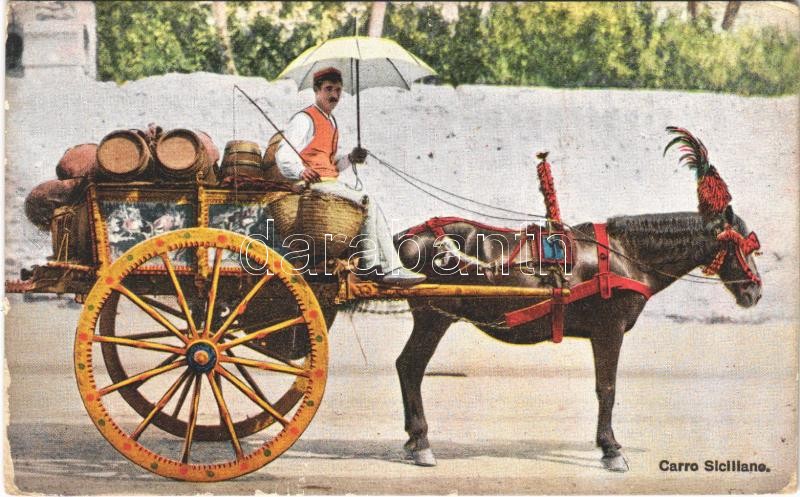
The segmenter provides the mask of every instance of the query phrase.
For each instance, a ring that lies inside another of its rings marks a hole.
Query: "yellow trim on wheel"
[[[98,316],[111,295],[123,287],[123,280],[139,266],[154,257],[184,248],[218,248],[241,254],[249,239],[242,235],[212,228],[191,228],[174,231],[147,240],[133,247],[113,263],[101,270],[96,283],[86,298],[76,333],[74,353],[75,371],[79,391],[86,410],[100,433],[124,456],[141,467],[165,477],[189,481],[221,481],[237,477],[261,468],[290,448],[309,425],[321,402],[327,377],[328,338],[323,314],[312,290],[300,274],[276,252],[259,243],[249,244],[248,257],[269,269],[294,296],[311,348],[303,367],[303,381],[294,382],[293,388],[303,388],[303,396],[294,412],[279,432],[254,449],[247,446],[223,453],[226,459],[211,463],[185,463],[154,451],[143,445],[120,425],[104,401],[103,391],[108,396],[115,395],[119,385],[97,385],[93,363],[100,346],[93,346],[94,342],[114,343],[108,339],[98,338],[97,326]],[[214,340],[213,332],[210,338],[196,339],[187,333],[187,342],[179,347],[186,356],[177,358],[171,365],[146,371],[131,378],[149,378],[168,370],[189,371],[187,377],[193,379],[206,374],[213,379],[214,370],[198,372],[215,354],[224,350]],[[227,409],[217,386],[213,386],[220,410],[227,415]],[[166,403],[178,387],[174,385],[164,394],[162,405]],[[141,349],[155,350],[164,348],[143,342]],[[129,341],[116,340],[115,346],[136,346]],[[149,420],[144,418],[138,430],[145,429]],[[239,442],[234,432],[231,442],[236,446]],[[180,447],[186,440],[172,439]],[[203,389],[210,391],[207,382]],[[288,374],[282,370],[275,374]],[[292,368],[282,368],[291,373]],[[167,278],[164,285],[171,285]],[[225,364],[220,360],[217,366]]]

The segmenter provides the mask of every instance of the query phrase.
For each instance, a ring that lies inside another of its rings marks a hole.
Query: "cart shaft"
[[[570,290],[566,288],[537,288],[487,285],[468,285],[423,283],[409,287],[387,287],[371,282],[360,280],[350,272],[343,280],[337,300],[341,302],[353,299],[364,299],[369,298],[378,299],[387,298],[438,297],[522,297],[546,299],[556,296],[569,296]]]

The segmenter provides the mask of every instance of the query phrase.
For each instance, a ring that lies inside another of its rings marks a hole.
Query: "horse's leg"
[[[623,326],[614,326],[592,336],[591,341],[595,363],[596,383],[596,392],[599,404],[599,410],[596,442],[603,450],[602,462],[606,468],[612,471],[624,472],[629,469],[626,461],[620,449],[621,445],[616,441],[612,427],[612,413],[615,401],[615,393],[616,375],[619,356],[624,334]]]
[[[439,342],[452,322],[449,318],[433,311],[413,310],[414,324],[412,333],[396,362],[401,388],[404,407],[405,423],[405,429],[409,436],[409,440],[404,445],[407,454],[414,459],[415,464],[423,466],[435,466],[436,462],[427,437],[428,426],[425,419],[421,391],[421,385],[426,368]]]

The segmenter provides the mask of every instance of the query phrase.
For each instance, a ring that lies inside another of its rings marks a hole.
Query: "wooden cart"
[[[83,306],[74,341],[74,369],[81,398],[96,428],[121,454],[142,467],[165,477],[190,481],[221,481],[258,470],[290,448],[310,423],[321,402],[328,372],[328,328],[340,303],[350,300],[434,296],[506,296],[551,298],[552,289],[423,284],[408,288],[386,287],[358,280],[349,270],[344,260],[320,260],[316,271],[300,271],[284,257],[286,249],[274,242],[273,209],[289,193],[207,188],[195,184],[169,185],[141,182],[89,184],[84,203],[57,210],[53,221],[53,256],[47,264],[23,271],[23,279],[6,283],[6,292],[72,294]]]

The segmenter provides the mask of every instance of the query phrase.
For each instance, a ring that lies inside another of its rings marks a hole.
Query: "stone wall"
[[[752,98],[718,94],[661,91],[593,90],[474,86],[449,87],[416,84],[408,91],[397,88],[366,89],[361,96],[362,143],[377,156],[423,180],[482,202],[529,213],[544,213],[535,172],[535,151],[549,150],[563,218],[568,224],[603,220],[614,215],[696,210],[695,174],[677,164],[677,151],[662,156],[668,124],[688,128],[707,144],[710,156],[731,189],[735,211],[758,233],[765,254],[757,262],[765,283],[764,297],[756,310],[741,310],[723,286],[677,283],[652,300],[647,312],[710,320],[727,318],[743,321],[796,318],[798,297],[798,225],[800,221],[798,190],[798,97]],[[274,132],[259,113],[232,88],[235,83],[249,93],[280,126],[313,99],[310,89],[298,93],[295,83],[203,73],[169,74],[119,85],[43,72],[43,77],[7,79],[6,276],[17,278],[21,267],[44,263],[51,250],[49,236],[28,222],[21,208],[26,194],[39,183],[55,177],[54,167],[66,149],[79,143],[98,142],[110,131],[123,128],[142,128],[154,121],[165,128],[188,127],[207,131],[221,149],[229,139],[246,139],[264,143]],[[395,232],[434,216],[458,215],[500,225],[517,226],[525,223],[524,217],[493,212],[509,219],[492,218],[489,211],[473,204],[471,212],[459,209],[412,187],[372,159],[358,170],[373,198],[380,204]],[[344,151],[356,144],[355,99],[346,95],[336,110]],[[352,171],[342,177],[352,183]],[[445,200],[460,202],[437,192]]]

